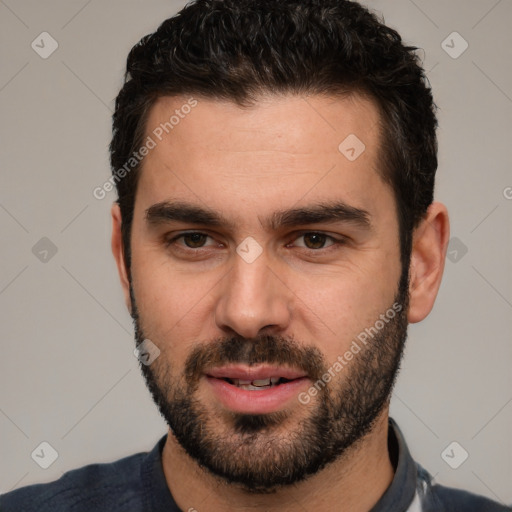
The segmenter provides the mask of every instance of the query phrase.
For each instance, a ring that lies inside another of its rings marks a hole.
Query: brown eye
[[[320,249],[324,248],[326,242],[329,237],[326,235],[319,233],[307,233],[302,236],[304,240],[304,246],[310,249]]]
[[[192,248],[199,248],[204,246],[208,237],[207,235],[200,233],[190,233],[182,235],[182,237],[184,242],[187,247]]]

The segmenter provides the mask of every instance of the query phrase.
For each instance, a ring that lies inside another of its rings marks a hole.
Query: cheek
[[[329,338],[333,338],[337,344],[349,341],[350,336],[354,334],[358,327],[372,313],[373,305],[375,298],[371,296],[372,291],[367,289],[356,281],[351,282],[347,279],[343,279],[330,278],[328,283],[317,283],[315,290],[308,289],[296,290],[296,296],[298,297],[297,306],[303,317],[310,318],[311,331],[318,336],[321,332]]]
[[[179,347],[186,347],[187,340],[209,339],[206,331],[211,315],[212,307],[212,292],[219,280],[218,276],[214,276],[210,273],[185,273],[178,271],[160,256],[145,250],[138,253],[134,252],[132,267],[133,286],[144,334],[149,338],[153,338],[163,346],[172,346],[174,351],[178,348],[175,340],[180,340]]]
[[[400,271],[399,265],[390,264],[394,259],[380,259],[365,269],[360,268],[348,273],[319,276],[313,281],[303,282],[293,289],[297,297],[296,308],[296,317],[297,325],[303,324],[314,343],[318,345],[329,361],[335,360],[337,356],[344,353],[356,337],[367,328],[374,325],[376,320],[391,306],[396,295]]]

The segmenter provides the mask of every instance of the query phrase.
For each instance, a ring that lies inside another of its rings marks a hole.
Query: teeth
[[[239,379],[230,379],[231,383],[236,386],[248,390],[258,390],[267,389],[274,386],[278,384],[280,377],[272,377],[264,379],[249,380]]]
[[[268,389],[272,387],[271,385],[265,386],[261,386],[245,385],[241,385],[237,387],[240,387],[241,389],[250,390],[261,390]]]
[[[269,386],[271,382],[271,379],[269,378],[265,379],[256,380],[252,381],[252,384],[255,386]]]

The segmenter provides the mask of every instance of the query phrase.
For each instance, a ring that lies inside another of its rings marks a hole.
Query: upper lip
[[[207,376],[218,378],[223,378],[249,380],[261,380],[273,377],[279,377],[291,380],[307,376],[305,372],[293,368],[268,365],[249,366],[241,365],[228,365],[226,366],[212,368],[205,372]]]

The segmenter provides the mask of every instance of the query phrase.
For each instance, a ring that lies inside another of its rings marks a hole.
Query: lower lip
[[[214,393],[220,402],[229,410],[236,412],[251,414],[264,414],[278,411],[284,407],[293,398],[297,399],[299,392],[307,386],[308,378],[304,377],[275,386],[267,389],[257,390],[246,390],[238,387],[227,382],[222,379],[206,376],[207,380],[211,386]]]

